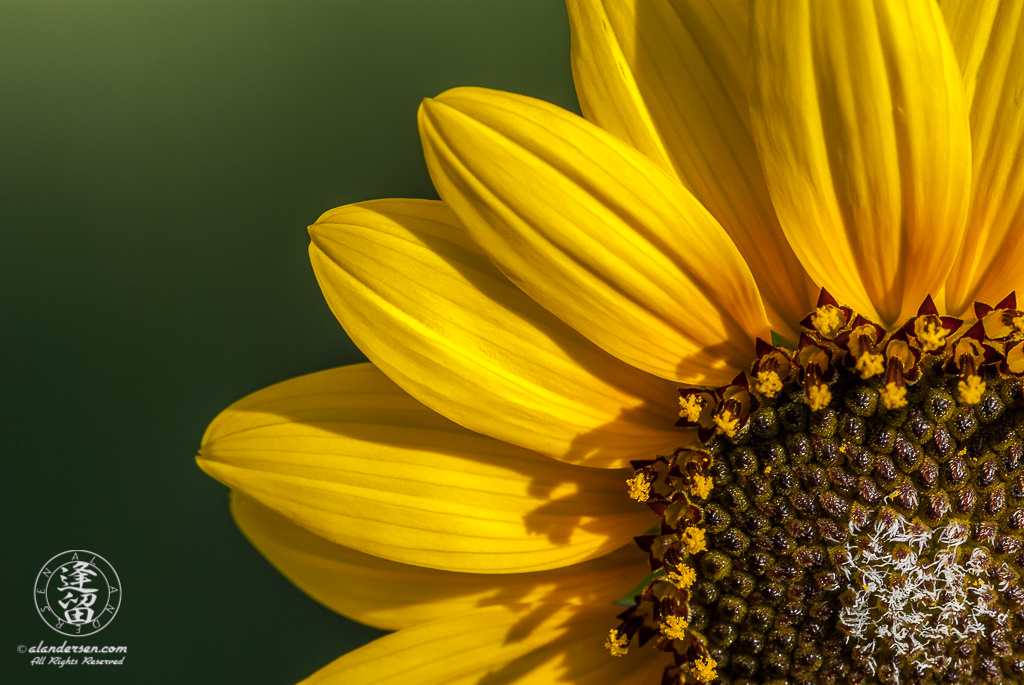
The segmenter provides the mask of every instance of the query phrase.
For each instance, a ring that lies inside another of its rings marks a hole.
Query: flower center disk
[[[717,388],[691,386],[680,389],[680,425],[696,429],[699,440],[667,457],[635,462],[629,496],[646,503],[661,519],[656,530],[635,539],[648,554],[653,577],[609,634],[611,653],[624,654],[634,639],[674,655],[662,683],[938,683],[1024,682],[1024,380],[1024,319],[1012,295],[994,307],[976,304],[977,324],[939,315],[929,297],[914,318],[890,332],[838,304],[824,290],[814,313],[801,322],[805,330],[794,350],[757,340],[755,363],[728,386]]]

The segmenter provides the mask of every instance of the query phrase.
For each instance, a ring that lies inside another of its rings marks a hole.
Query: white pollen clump
[[[873,674],[877,672],[876,653],[880,651],[896,658],[906,657],[921,669],[944,669],[953,661],[945,654],[947,646],[963,642],[975,642],[987,633],[986,625],[1008,625],[1008,615],[996,604],[996,589],[984,579],[995,563],[980,546],[961,553],[960,548],[968,539],[968,527],[957,520],[933,532],[923,525],[914,525],[892,510],[876,517],[872,533],[857,540],[857,525],[851,520],[849,525],[851,536],[846,545],[846,559],[841,568],[854,595],[853,605],[840,610],[839,621],[856,650],[869,656],[867,662]],[[1009,585],[1010,569],[1003,563],[996,575],[1003,579],[1000,590]],[[902,545],[895,555],[892,550],[894,545]]]

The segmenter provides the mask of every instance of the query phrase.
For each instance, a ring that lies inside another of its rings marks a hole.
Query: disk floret
[[[997,577],[1015,577],[1015,572],[1005,560],[997,565],[984,546],[973,546],[968,525],[956,520],[934,530],[911,522],[891,509],[882,508],[869,531],[859,531],[852,521],[841,568],[850,588],[839,614],[840,630],[845,633],[852,648],[867,655],[869,669],[877,673],[881,664],[899,664],[902,668],[958,672],[970,665],[955,654],[953,647],[977,649],[988,631],[1009,627],[1010,615],[999,603],[997,588],[988,578],[990,568]]]
[[[810,685],[816,683],[1024,682],[1024,381],[1024,319],[1012,295],[993,307],[977,304],[974,323],[940,315],[929,297],[912,319],[890,331],[838,303],[823,290],[816,309],[802,323],[804,330],[793,347],[756,340],[754,364],[725,387],[681,387],[679,426],[693,431],[697,440],[670,455],[633,463],[632,493],[642,489],[646,505],[661,519],[656,529],[635,539],[648,554],[653,577],[620,618],[615,635],[671,653],[675,663],[664,671],[663,685],[700,682]]]

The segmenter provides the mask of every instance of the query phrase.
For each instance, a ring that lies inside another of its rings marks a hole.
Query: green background
[[[435,197],[420,151],[414,116],[419,100],[457,85],[480,85],[527,93],[575,110],[565,9],[557,0],[353,0],[343,1],[109,0],[3,0],[0,4],[0,382],[3,464],[3,546],[0,550],[0,683],[292,683],[382,633],[336,616],[295,589],[251,548],[229,519],[226,489],[201,473],[193,461],[203,430],[219,410],[252,390],[304,373],[363,360],[324,304],[308,263],[306,227],[328,208],[359,200],[390,196]],[[75,547],[106,556],[120,574],[125,596],[117,618],[99,634],[68,643],[129,646],[123,667],[32,667],[17,646],[64,641],[40,620],[32,600],[34,578],[48,558]]]

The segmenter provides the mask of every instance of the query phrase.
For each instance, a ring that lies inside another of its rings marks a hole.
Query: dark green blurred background
[[[568,61],[569,39],[564,7],[556,0],[353,0],[328,2],[193,0],[1,0],[0,15],[0,382],[3,464],[3,544],[0,555],[0,683],[292,683],[382,633],[345,620],[314,603],[274,571],[244,540],[229,518],[226,489],[202,474],[193,461],[203,430],[220,409],[253,390],[296,375],[363,360],[332,317],[316,286],[307,257],[306,226],[332,206],[385,196],[435,197],[421,157],[414,116],[419,99],[458,85],[482,85],[527,93],[576,109]],[[43,624],[33,605],[33,583],[42,564],[60,551],[85,548],[107,557],[120,574],[125,597],[118,615],[103,632],[68,643],[128,645],[129,653],[122,667],[31,667],[17,645],[59,644],[65,639]]]

